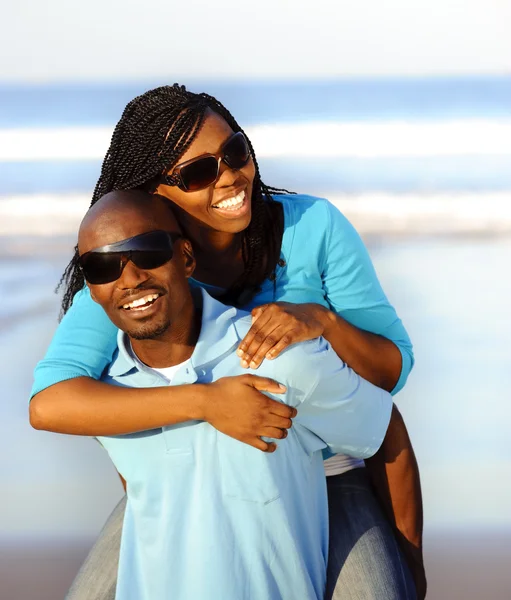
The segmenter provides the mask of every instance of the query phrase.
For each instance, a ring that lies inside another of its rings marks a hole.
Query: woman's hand
[[[311,303],[297,304],[285,302],[278,302],[259,306],[253,309],[252,314],[253,319],[251,328],[240,344],[237,353],[241,360],[241,365],[246,368],[257,369],[265,358],[271,359],[275,358],[286,348],[292,344],[313,339],[324,334],[329,311],[320,305]]]
[[[260,392],[265,391],[281,395],[287,388],[271,379],[248,374],[246,375],[225,377],[209,384],[195,384],[194,388],[200,386],[205,394],[203,405],[203,419],[209,423],[218,430],[231,437],[265,452],[273,452],[277,447],[275,443],[268,443],[261,439],[262,436],[269,438],[282,439],[287,436],[287,431],[292,425],[292,419],[297,413],[296,409],[272,399]]]

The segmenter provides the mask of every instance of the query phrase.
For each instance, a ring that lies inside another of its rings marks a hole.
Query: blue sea
[[[203,81],[186,82],[192,91],[207,91],[225,104],[241,124],[260,141],[255,147],[266,183],[299,191],[327,194],[332,192],[363,193],[367,191],[410,192],[509,190],[511,186],[511,77],[458,78],[358,79],[298,82],[240,82],[222,83]],[[114,126],[127,102],[137,95],[161,83],[155,81],[126,84],[100,84],[0,86],[0,195],[77,191],[89,193],[93,187]],[[61,141],[59,136],[69,128],[71,137]],[[17,145],[5,135],[18,135]],[[14,156],[8,154],[15,144]]]

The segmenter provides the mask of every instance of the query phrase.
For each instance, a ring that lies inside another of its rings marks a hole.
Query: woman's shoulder
[[[325,211],[326,207],[329,202],[326,198],[303,194],[277,194],[273,196],[274,200],[279,202],[283,205],[284,209],[297,213],[303,213],[307,211],[321,212]]]
[[[287,195],[275,195],[274,199],[283,204],[284,214],[284,227],[287,232],[290,228],[296,233],[303,233],[303,235],[322,238],[333,230],[337,233],[348,232],[353,228],[348,220],[332,202],[325,198],[302,194],[289,194]]]
[[[302,232],[307,236],[314,225],[316,232],[323,231],[328,221],[328,207],[329,201],[324,198],[301,194],[274,195],[274,200],[282,204],[284,213],[284,227],[285,231]]]

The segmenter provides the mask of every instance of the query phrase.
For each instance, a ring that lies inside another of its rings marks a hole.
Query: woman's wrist
[[[207,384],[193,384],[184,386],[182,387],[187,389],[187,396],[191,391],[193,394],[191,398],[188,395],[189,407],[189,416],[190,420],[207,421],[207,409],[206,411],[207,403]]]
[[[334,327],[338,326],[338,317],[336,313],[321,305],[317,304],[315,307],[315,317],[321,324],[323,328],[322,336],[328,341],[332,331]]]

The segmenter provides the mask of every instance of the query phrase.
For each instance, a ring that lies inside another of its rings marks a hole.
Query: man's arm
[[[392,398],[389,393],[375,386],[359,376],[340,359],[328,343],[322,337],[289,349],[287,356],[287,364],[275,365],[283,381],[284,369],[290,368],[291,376],[287,382],[289,402],[298,409],[298,414],[294,421],[294,426],[305,428],[323,440],[333,453],[341,453],[356,457],[365,458],[372,456],[381,445],[389,423],[392,407]]]

